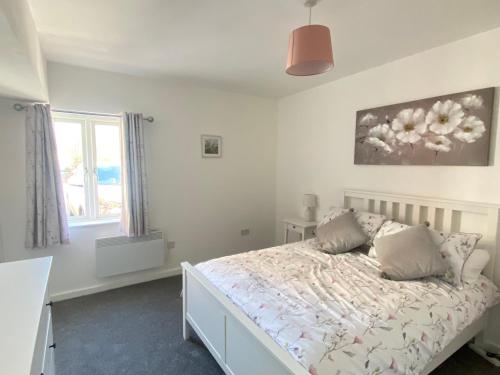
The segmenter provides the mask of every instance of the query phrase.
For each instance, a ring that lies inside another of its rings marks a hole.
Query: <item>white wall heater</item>
[[[96,273],[97,277],[105,277],[159,267],[163,266],[165,259],[165,251],[163,233],[159,231],[155,231],[146,236],[136,238],[123,236],[95,239],[96,261]]]

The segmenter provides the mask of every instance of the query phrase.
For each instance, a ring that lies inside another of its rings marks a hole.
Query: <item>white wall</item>
[[[46,61],[41,50],[38,35],[28,2],[24,0],[0,0],[0,46],[1,44],[0,55],[0,95],[12,97],[47,101]]]
[[[2,233],[1,226],[0,229],[0,262],[4,262],[5,260],[3,246]],[[1,208],[3,206],[0,206],[0,210]]]
[[[353,164],[354,146],[355,116],[358,110],[473,89],[500,85],[500,49],[495,47],[500,39],[500,28],[405,58],[280,100],[278,106],[277,178],[277,212],[276,242],[282,242],[282,218],[301,214],[301,196],[305,193],[316,193],[319,198],[319,216],[332,204],[342,204],[342,189],[351,188],[477,201],[500,203],[500,154],[493,151],[493,165],[488,167],[379,166],[358,166]],[[498,122],[498,94],[495,103],[494,128]],[[498,144],[499,134],[494,134],[492,145]],[[497,329],[497,340],[500,344],[500,325]]]
[[[196,262],[244,250],[266,247],[274,243],[275,191],[275,143],[276,103],[272,100],[189,86],[55,64],[48,64],[50,101],[53,108],[113,113],[124,111],[135,111],[156,117],[153,125],[148,123],[146,132],[150,198],[151,224],[165,233],[169,241],[176,241],[175,249],[167,251],[167,262],[163,269],[103,279],[95,278],[95,237],[118,233],[118,224],[71,229],[71,245],[45,250],[25,250],[23,245],[25,201],[24,176],[24,114],[12,110],[12,100],[0,100],[0,173],[2,180],[0,187],[0,227],[6,261],[46,255],[55,256],[50,290],[55,294],[65,294],[87,288],[98,290],[111,284],[119,285],[178,272],[179,263],[184,260]],[[217,134],[223,136],[223,157],[219,159],[202,159],[200,134]],[[239,231],[249,227],[251,235],[242,237]]]

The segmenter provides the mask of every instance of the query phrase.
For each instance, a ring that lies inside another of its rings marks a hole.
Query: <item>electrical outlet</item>
[[[241,236],[246,236],[250,234],[250,229],[242,229],[241,232]]]
[[[175,248],[175,243],[176,245],[175,241],[167,241],[167,249],[170,250],[174,248]]]

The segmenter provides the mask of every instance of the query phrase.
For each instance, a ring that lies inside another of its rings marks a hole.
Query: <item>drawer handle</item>
[[[49,348],[56,349],[56,343],[53,343],[53,344],[49,346]]]
[[[53,306],[53,302],[51,301],[47,303],[46,302],[46,306],[48,306],[52,307]]]
[[[291,227],[294,229],[297,227],[294,225]]]

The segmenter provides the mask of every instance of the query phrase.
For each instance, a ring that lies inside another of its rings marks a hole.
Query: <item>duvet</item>
[[[487,308],[498,302],[499,294],[494,284],[484,277],[460,290],[435,277],[419,281],[397,282],[381,278],[377,260],[356,252],[337,255],[325,254],[315,249],[313,240],[301,242],[209,260],[196,266],[212,283],[311,374],[418,374],[455,336],[484,313]]]

